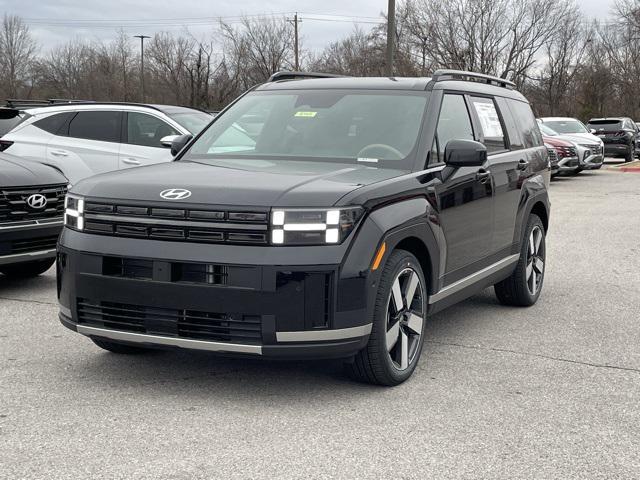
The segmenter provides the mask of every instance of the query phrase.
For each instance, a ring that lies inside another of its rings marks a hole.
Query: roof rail
[[[331,74],[325,73],[309,72],[291,71],[279,71],[270,76],[267,82],[272,82],[290,80],[316,78],[338,78],[345,77],[342,75]]]
[[[60,99],[49,99],[45,100],[33,99],[6,99],[6,107],[13,108],[34,108],[50,106],[54,105],[67,104],[77,104],[96,103],[88,100]]]
[[[453,80],[472,81],[480,83],[484,83],[510,89],[515,89],[515,83],[500,77],[466,71],[441,69],[443,70],[437,70],[431,77],[433,82],[436,82],[448,80]]]

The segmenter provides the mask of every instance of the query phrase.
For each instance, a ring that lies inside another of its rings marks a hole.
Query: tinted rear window
[[[47,132],[54,134],[58,134],[63,126],[66,125],[67,121],[76,114],[74,112],[66,112],[48,116],[40,120],[35,121],[33,125]]]
[[[538,125],[529,104],[527,103],[515,100],[508,100],[509,106],[515,121],[518,126],[525,148],[530,148],[543,145],[542,136],[538,127]]]
[[[110,142],[119,142],[121,134],[121,112],[115,111],[81,111],[71,121],[69,125],[68,136],[78,138]]]
[[[10,131],[18,125],[24,120],[24,116],[17,116],[13,118],[0,118],[0,136],[4,135]]]
[[[597,131],[617,131],[622,129],[623,125],[622,121],[614,120],[595,120],[588,123],[589,127],[594,129]]]

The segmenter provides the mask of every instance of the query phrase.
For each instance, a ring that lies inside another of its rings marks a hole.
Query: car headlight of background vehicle
[[[305,209],[301,208],[291,209],[274,209],[271,213],[271,243],[275,245],[308,245],[339,244],[348,236],[364,213],[363,207],[349,207],[347,208]]]
[[[64,225],[70,228],[77,230],[82,231],[84,227],[84,199],[80,197],[70,194],[66,194],[65,201]]]

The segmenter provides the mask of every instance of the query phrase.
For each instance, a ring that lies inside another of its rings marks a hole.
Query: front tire
[[[494,285],[496,295],[501,304],[513,306],[530,306],[535,304],[541,292],[544,278],[546,257],[545,230],[541,220],[536,214],[531,214],[528,220],[519,260],[513,273],[506,279]]]
[[[378,385],[395,386],[407,380],[415,370],[423,348],[427,306],[427,291],[425,279],[420,264],[414,255],[404,250],[396,250],[389,257],[381,274],[376,295],[372,329],[367,346],[357,354],[353,362],[346,364],[347,372],[357,380]]]
[[[55,262],[55,258],[50,259],[39,260],[4,266],[5,267],[0,268],[0,272],[5,275],[12,278],[29,278],[37,276],[47,271]]]

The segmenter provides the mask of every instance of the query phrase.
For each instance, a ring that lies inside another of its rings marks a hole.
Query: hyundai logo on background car
[[[163,199],[170,200],[180,200],[185,199],[191,196],[191,191],[185,189],[173,188],[171,189],[167,189],[161,192],[160,195]]]
[[[33,194],[28,197],[26,201],[29,207],[33,209],[41,209],[45,207],[47,203],[47,199],[44,195],[40,194]]]

